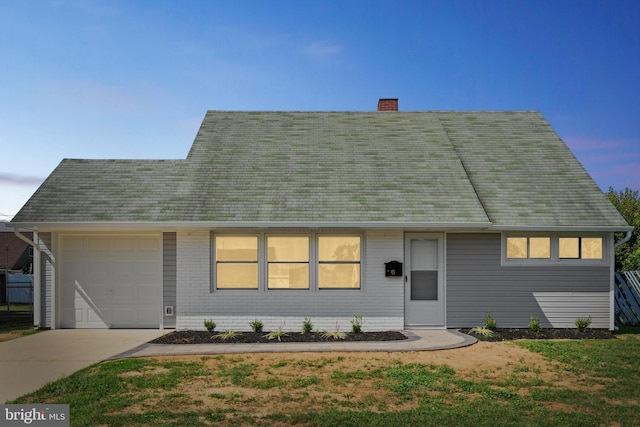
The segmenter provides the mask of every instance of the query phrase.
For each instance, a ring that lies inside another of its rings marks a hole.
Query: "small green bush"
[[[355,333],[360,333],[362,330],[362,325],[363,323],[362,316],[356,313],[353,319],[350,321],[352,326],[352,332]]]
[[[587,328],[591,325],[592,321],[592,320],[591,316],[590,316],[586,318],[582,317],[578,317],[575,322],[576,327],[577,327],[580,332],[585,332]]]
[[[302,334],[311,333],[313,330],[313,324],[310,319],[309,317],[305,317],[303,323]]]
[[[228,330],[228,331],[216,335],[216,338],[218,338],[224,341],[227,341],[235,338],[241,335],[241,333],[233,330]]]
[[[336,323],[336,329],[333,331],[325,331],[321,333],[321,336],[326,339],[332,338],[335,340],[342,340],[346,339],[347,335],[345,332],[340,331],[340,327],[338,323]]]
[[[492,315],[488,312],[486,313],[485,324],[485,328],[495,331],[497,327],[497,321],[490,316]]]
[[[249,323],[249,324],[251,328],[254,332],[259,333],[263,332],[263,328],[264,326],[262,321],[255,319],[255,320]]]
[[[528,329],[537,335],[540,331],[541,327],[539,319],[536,317],[531,317],[528,325]]]
[[[276,330],[272,331],[265,335],[265,336],[268,340],[272,340],[276,339],[281,342],[282,337],[286,336],[288,334],[283,331],[284,322]]]
[[[214,332],[216,325],[216,324],[213,320],[209,319],[208,319],[204,321],[204,325],[208,332]]]
[[[488,338],[495,336],[495,332],[485,326],[481,327],[475,327],[469,330],[469,334],[470,333]]]

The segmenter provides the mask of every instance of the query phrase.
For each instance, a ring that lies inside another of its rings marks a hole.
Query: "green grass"
[[[493,375],[480,369],[476,375],[464,375],[444,364],[404,363],[398,360],[382,359],[374,363],[364,363],[356,370],[341,356],[337,358],[316,357],[271,359],[259,368],[260,356],[226,356],[204,357],[195,362],[180,361],[164,362],[153,359],[130,359],[97,364],[47,385],[34,393],[20,398],[12,403],[67,403],[71,405],[71,426],[127,426],[266,425],[357,426],[424,425],[452,426],[463,425],[486,426],[564,426],[637,425],[640,411],[640,328],[624,328],[613,340],[554,341],[522,340],[513,344],[540,354],[554,362],[545,372],[525,357],[511,364],[508,374]]]

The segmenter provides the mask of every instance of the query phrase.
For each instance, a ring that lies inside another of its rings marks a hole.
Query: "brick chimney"
[[[378,102],[378,111],[380,112],[393,111],[398,111],[398,98],[380,98]]]

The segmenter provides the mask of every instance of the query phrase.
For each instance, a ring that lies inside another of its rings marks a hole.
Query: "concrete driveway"
[[[3,403],[38,389],[47,383],[69,375],[78,370],[134,348],[162,335],[165,331],[159,330],[99,330],[65,329],[46,331],[0,343],[0,402]]]

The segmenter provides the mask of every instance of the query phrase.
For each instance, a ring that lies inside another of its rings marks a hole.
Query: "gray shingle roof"
[[[12,222],[172,221],[253,222],[356,223],[491,224],[509,226],[627,226],[614,208],[539,112],[390,112],[208,112],[186,160],[64,160],[20,211]]]

